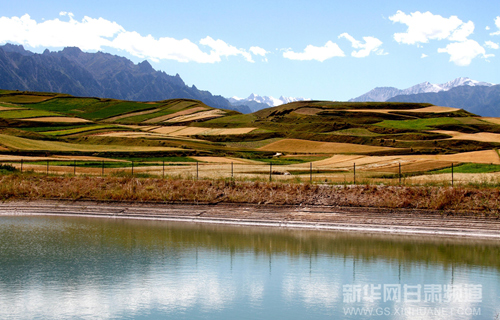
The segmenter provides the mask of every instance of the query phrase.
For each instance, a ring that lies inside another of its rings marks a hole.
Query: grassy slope
[[[359,103],[316,101],[301,101],[262,110],[252,114],[241,114],[229,111],[226,116],[206,121],[190,122],[181,124],[194,127],[223,128],[237,128],[254,127],[258,129],[251,133],[236,135],[221,135],[186,137],[183,141],[155,138],[102,139],[94,140],[99,144],[123,145],[131,150],[142,146],[168,146],[205,151],[216,152],[220,155],[242,152],[248,157],[262,157],[263,153],[248,150],[262,147],[269,143],[285,138],[325,142],[346,143],[376,147],[388,154],[393,150],[398,153],[408,150],[412,153],[452,153],[499,148],[500,143],[479,143],[474,141],[446,140],[446,135],[426,132],[437,129],[465,132],[500,132],[500,125],[481,121],[475,116],[462,110],[444,113],[427,113],[405,112],[430,106],[429,104],[391,103]],[[100,132],[125,130],[125,128],[113,127],[113,123],[134,124],[146,127],[145,121],[191,108],[202,107],[208,109],[213,109],[196,100],[176,99],[148,103],[96,98],[81,98],[51,93],[33,93],[6,91],[0,91],[0,101],[28,109],[9,111],[0,111],[0,131],[6,134],[5,128],[17,127],[24,137],[29,137],[28,132],[38,132],[37,140],[30,142],[5,136],[3,145],[16,149],[80,150],[88,150],[90,142],[84,139]],[[93,120],[89,125],[55,124],[52,128],[46,124],[24,123],[19,118],[54,114]],[[388,109],[396,111],[386,113],[365,111],[372,109]],[[180,125],[175,123],[154,123],[146,125]],[[362,109],[362,112],[349,112],[353,109]],[[1,113],[9,116],[2,120]],[[72,144],[83,144],[81,148]],[[110,122],[105,120],[119,118]],[[140,127],[128,130],[140,130]]]

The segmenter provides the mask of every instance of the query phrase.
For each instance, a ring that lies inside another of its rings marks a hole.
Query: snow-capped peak
[[[254,101],[260,103],[266,104],[271,107],[277,106],[288,103],[298,101],[302,101],[309,100],[311,99],[305,99],[301,97],[297,98],[291,97],[286,97],[280,96],[280,98],[275,98],[271,96],[260,96],[253,93],[252,93],[245,99],[241,99],[237,97],[228,98],[230,102],[234,101],[243,102],[247,102]]]
[[[436,93],[442,91],[447,91],[453,88],[461,86],[492,86],[496,84],[482,82],[465,77],[460,77],[442,84],[433,84],[427,81],[416,85],[406,89],[399,89],[391,87],[382,87],[376,88],[365,94],[350,100],[351,101],[386,101],[391,98],[400,95],[407,95],[423,93]]]

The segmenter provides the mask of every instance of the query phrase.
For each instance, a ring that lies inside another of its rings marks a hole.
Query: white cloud
[[[164,59],[186,62],[212,63],[219,62],[222,58],[232,56],[243,56],[248,62],[253,62],[251,53],[243,49],[239,49],[219,39],[215,40],[208,36],[199,41],[199,45],[187,39],[180,40],[168,37],[155,38],[150,35],[144,36],[134,31],[127,31],[121,25],[102,18],[95,19],[86,16],[80,21],[74,20],[74,15],[70,12],[62,11],[58,14],[62,17],[68,17],[69,21],[62,21],[58,19],[48,20],[39,23],[26,14],[21,17],[0,17],[0,43],[12,42],[33,47],[45,47],[54,48],[75,46],[85,50],[97,51],[107,47],[125,51],[134,56],[149,59],[156,61]],[[206,46],[210,51],[201,49]]]
[[[490,28],[491,27],[487,26],[486,25],[485,30],[490,30]]]
[[[466,41],[469,35],[473,33],[475,27],[473,22],[469,20],[469,22],[463,24],[453,32],[451,36],[450,35],[449,40],[453,41],[457,41],[461,42],[462,41]]]
[[[485,41],[485,46],[491,49],[495,49],[496,50],[500,48],[499,44],[496,43],[491,41]]]
[[[495,24],[498,29],[499,29],[499,31],[497,31],[489,34],[492,35],[500,35],[500,20],[500,16],[497,16],[495,20]]]
[[[312,45],[308,45],[304,50],[304,52],[300,53],[293,52],[292,50],[288,50],[283,53],[283,57],[292,60],[316,60],[322,62],[328,59],[335,57],[344,57],[345,55],[344,53],[337,44],[329,41],[322,47],[317,47]]]
[[[265,57],[268,52],[264,49],[260,47],[255,46],[251,46],[249,50],[252,54],[261,56]]]
[[[438,51],[440,53],[447,53],[451,56],[449,61],[454,63],[459,66],[468,66],[475,57],[481,56],[485,58],[493,57],[494,55],[490,54],[486,54],[485,49],[475,41],[470,39],[462,42],[456,42],[448,44],[445,48],[439,48]]]
[[[124,31],[123,27],[114,22],[109,21],[102,18],[95,19],[85,16],[81,22],[74,20],[72,14],[63,12],[60,14],[69,16],[69,21],[62,21],[58,19],[50,20],[38,23],[27,14],[20,17],[0,17],[0,43],[13,42],[34,47],[54,47],[77,46],[84,50],[98,50],[105,46],[109,46],[111,42],[109,38],[111,38],[117,34]]]
[[[233,56],[242,55],[248,62],[253,62],[251,54],[242,49],[237,49],[236,47],[229,45],[223,41],[219,39],[215,40],[208,36],[200,41],[200,44],[208,46],[212,49],[211,56],[217,56],[219,62],[221,56]]]
[[[426,58],[429,56],[426,54],[422,53],[421,58]]]
[[[394,38],[398,43],[410,44],[427,43],[431,40],[439,40],[448,39],[454,41],[465,41],[467,37],[474,31],[474,24],[470,21],[465,23],[456,16],[445,18],[439,15],[435,15],[430,12],[422,13],[418,11],[408,15],[401,11],[399,11],[394,15],[389,18],[391,21],[401,23],[408,26],[406,33],[398,33],[394,34]]]
[[[362,37],[365,42],[364,44],[359,41],[355,39],[347,33],[344,33],[339,36],[339,38],[344,38],[351,42],[353,48],[361,50],[351,52],[353,53],[350,54],[354,57],[361,58],[369,56],[370,53],[373,52],[378,55],[384,55],[386,54],[383,50],[378,48],[383,44],[379,39],[372,37]]]

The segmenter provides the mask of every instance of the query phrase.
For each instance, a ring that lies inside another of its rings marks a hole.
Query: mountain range
[[[382,101],[387,101],[392,98],[397,96],[418,94],[425,93],[433,93],[447,91],[453,88],[463,86],[475,87],[478,86],[484,86],[488,87],[495,84],[477,81],[466,77],[460,77],[443,84],[433,84],[429,82],[424,82],[405,89],[400,89],[393,87],[377,87],[366,93],[356,98],[349,100],[351,102],[359,102]]]
[[[460,108],[475,114],[487,117],[500,117],[500,85],[475,80],[465,77],[461,77],[443,84],[432,84],[428,82],[421,83],[406,89],[400,89],[393,87],[378,87],[360,96],[348,101],[355,102],[387,101],[394,102],[408,102],[429,103],[440,106]]]
[[[235,96],[227,99],[234,106],[245,106],[249,107],[252,112],[256,112],[256,111],[270,107],[273,107],[292,102],[311,100],[309,99],[300,98],[286,97],[280,96],[280,98],[275,98],[271,96],[262,96],[256,95],[252,93],[249,97],[245,98],[239,98]]]
[[[77,96],[107,98],[140,101],[157,101],[176,98],[194,99],[199,100],[212,107],[235,110],[248,113],[250,109],[242,107],[234,107],[222,96],[213,95],[209,92],[197,89],[194,85],[190,87],[186,85],[179,75],[172,76],[161,71],[157,71],[146,61],[136,64],[126,58],[101,52],[93,53],[86,53],[75,47],[69,47],[57,52],[46,50],[41,54],[37,54],[24,49],[21,45],[6,44],[0,47],[0,88],[6,90],[39,91],[65,93]]]

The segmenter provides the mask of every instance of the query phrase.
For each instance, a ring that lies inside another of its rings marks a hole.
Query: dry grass
[[[151,130],[152,132],[164,134],[172,136],[177,136],[200,135],[225,135],[244,134],[249,133],[258,128],[206,128],[198,127],[176,126],[169,126],[167,127],[162,127]]]
[[[10,107],[0,105],[0,111],[5,111],[16,110],[20,110],[24,109],[24,108],[12,106],[13,107],[8,106]]]
[[[494,150],[485,150],[483,151],[466,152],[462,153],[445,155],[410,155],[400,156],[400,158],[405,159],[430,160],[440,161],[459,162],[481,163],[486,164],[500,164],[500,159],[498,153]]]
[[[496,124],[499,124],[500,126],[500,118],[488,117],[481,117],[480,120],[484,120],[484,121]]]
[[[180,111],[179,111],[175,113],[154,118],[143,121],[143,123],[154,123],[163,122],[170,119],[177,117],[194,113],[205,110],[207,110],[207,108],[201,107],[195,107],[193,108],[188,109]]]
[[[210,119],[224,116],[226,113],[225,111],[218,109],[213,109],[213,110],[201,112],[197,112],[192,114],[184,115],[173,118],[171,118],[162,122],[167,122],[171,123],[178,122],[183,122],[199,120]]]
[[[498,217],[500,210],[500,190],[496,188],[480,189],[482,188],[418,187],[373,186],[364,185],[348,187],[334,187],[304,184],[293,184],[274,182],[237,182],[217,180],[147,179],[121,178],[116,177],[102,178],[85,176],[79,177],[62,177],[31,175],[0,175],[0,200],[17,199],[33,200],[42,199],[85,199],[101,201],[114,201],[214,203],[246,203],[284,205],[317,205],[370,207],[395,209],[399,208],[424,209],[452,211],[456,214],[471,215],[479,214]]]
[[[36,118],[33,118],[19,119],[24,121],[43,122],[66,123],[80,123],[91,122],[91,121],[84,119],[73,117],[40,117]]]
[[[170,135],[171,134],[182,129],[187,128],[186,126],[168,126],[166,127],[157,127],[156,129],[152,129],[151,131],[157,133]]]
[[[197,127],[185,127],[181,129],[173,132],[169,135],[176,136],[185,136],[201,134],[203,132],[207,130],[207,128]]]
[[[260,164],[258,163],[260,162],[251,160],[245,159],[226,157],[218,157],[200,156],[196,156],[194,157],[190,157],[197,160],[198,161],[212,163],[224,163],[228,164],[232,163],[237,164]]]
[[[307,153],[337,153],[335,154],[344,153],[350,154],[357,153],[364,153],[381,151],[392,150],[397,150],[393,148],[369,146],[345,143],[322,142],[294,139],[285,139],[271,143],[263,147],[259,148],[259,150],[267,151],[280,152]]]
[[[163,110],[158,108],[156,109],[154,109],[143,111],[134,112],[108,118],[102,121],[111,122],[118,120],[135,116],[143,115],[157,112]]]
[[[404,110],[407,112],[426,113],[443,113],[454,112],[459,110],[461,109],[449,107],[435,106],[431,106],[429,107],[428,107],[416,109]]]
[[[299,109],[293,111],[293,112],[298,114],[309,115],[315,115],[318,113],[322,111],[324,111],[324,109],[318,108],[301,108]]]
[[[453,137],[448,139],[452,140],[450,139],[457,140],[468,140],[484,142],[493,142],[500,143],[500,134],[491,133],[487,132],[483,132],[471,134],[454,131],[438,130],[433,130],[435,131],[431,131],[431,132],[449,135]]]

